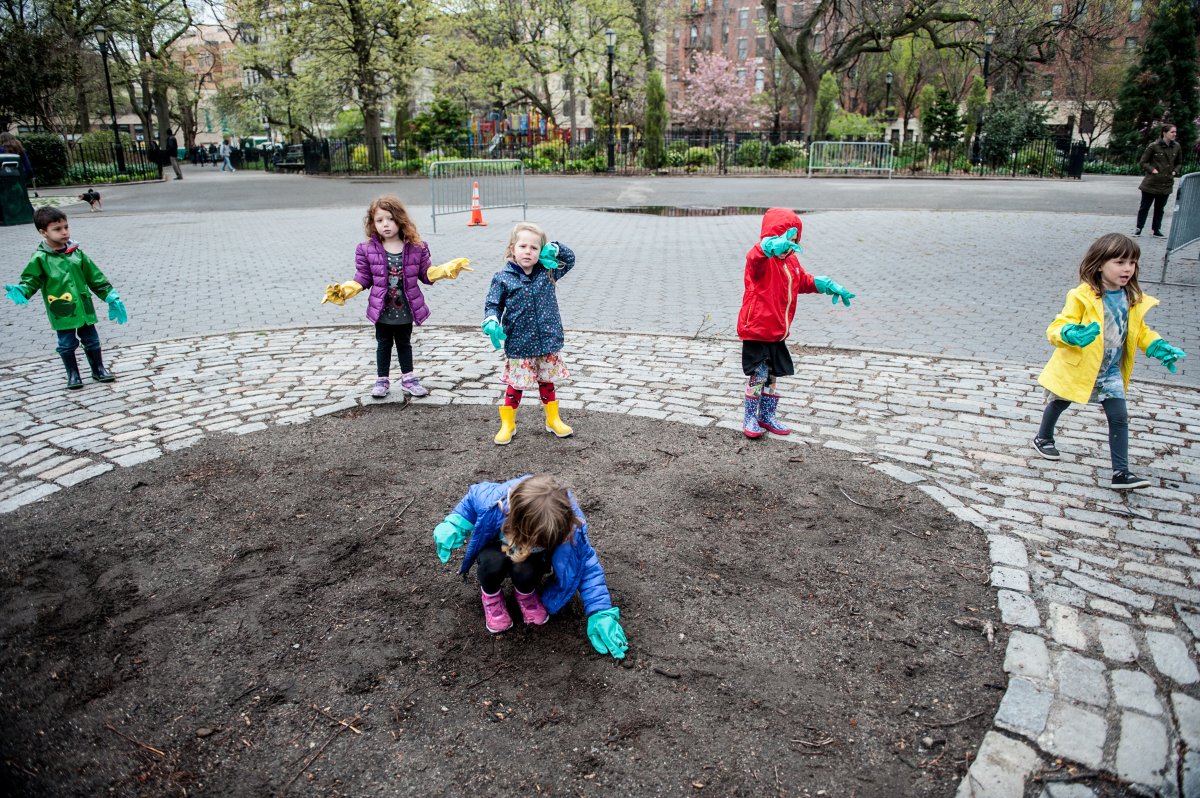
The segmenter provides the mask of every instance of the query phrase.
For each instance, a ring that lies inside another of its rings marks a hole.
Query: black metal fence
[[[164,156],[158,150],[149,148],[142,142],[125,143],[118,152],[112,141],[86,141],[67,143],[67,166],[61,185],[80,185],[160,179]]]
[[[516,159],[522,161],[527,174],[584,174],[612,172],[622,174],[732,174],[801,175],[808,169],[809,146],[800,132],[795,139],[772,140],[758,131],[718,131],[672,132],[667,135],[663,163],[649,164],[645,145],[636,129],[621,129],[613,142],[611,162],[604,137],[583,144],[558,140],[535,142],[514,140],[446,146],[424,154],[409,143],[389,145],[342,139],[311,140],[282,148],[266,157],[265,168],[313,174],[427,176],[430,164],[442,160],[475,159]],[[896,176],[1080,177],[1084,174],[1141,174],[1136,159],[1122,159],[1104,150],[1090,150],[1085,143],[1056,138],[1030,140],[1000,151],[985,142],[978,148],[969,140],[935,148],[927,143],[894,144]]]

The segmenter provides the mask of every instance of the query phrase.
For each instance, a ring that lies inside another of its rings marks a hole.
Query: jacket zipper
[[[787,292],[788,300],[785,307],[785,313],[783,318],[784,328],[783,338],[786,339],[790,330],[790,325],[789,321],[791,304],[794,299],[792,288],[792,274],[786,263],[786,259],[781,262],[787,278]]]

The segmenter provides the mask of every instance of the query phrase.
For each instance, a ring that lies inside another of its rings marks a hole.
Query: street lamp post
[[[885,116],[888,120],[892,118],[890,108],[890,97],[892,85],[894,78],[894,74],[889,70],[885,75],[886,96],[885,103]]]
[[[981,130],[983,122],[983,116],[984,104],[981,104],[977,112],[976,123],[971,158],[971,163],[977,167],[981,162]],[[988,84],[991,52],[995,34],[994,30],[990,29],[985,34],[985,46],[982,73],[985,90],[985,104]]]
[[[616,32],[610,28],[606,30],[605,36],[607,44],[607,73],[609,101],[608,114],[607,172],[615,172],[615,103],[613,70]]]
[[[102,25],[98,25],[93,29],[100,47],[112,122],[112,127],[114,135],[114,144],[117,167],[119,173],[126,173],[126,166],[123,148],[120,136],[113,92],[107,59],[109,35],[107,30]]]

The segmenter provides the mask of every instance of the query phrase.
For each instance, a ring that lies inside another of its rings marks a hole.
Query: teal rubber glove
[[[559,249],[558,244],[554,242],[550,242],[543,246],[539,255],[539,261],[543,267],[549,270],[553,270],[560,267],[557,257]]]
[[[1068,345],[1081,348],[1090,345],[1100,333],[1100,327],[1097,322],[1093,322],[1088,325],[1074,324],[1064,325],[1060,331],[1060,337]]]
[[[627,638],[619,622],[619,609],[615,606],[592,614],[588,619],[587,628],[588,639],[599,654],[609,654],[618,660],[625,657],[628,646]]]
[[[761,242],[761,248],[769,257],[778,258],[786,257],[792,251],[803,252],[802,248],[794,241],[798,233],[797,228],[789,228],[782,236],[765,237]]]
[[[1176,364],[1176,360],[1186,357],[1186,352],[1180,348],[1172,346],[1163,339],[1160,338],[1153,342],[1146,350],[1147,355],[1160,360],[1167,369],[1172,373],[1177,373]]]
[[[482,323],[482,331],[490,337],[492,345],[497,350],[501,349],[502,342],[506,340],[506,335],[498,321],[494,317],[490,317]]]
[[[119,324],[123,324],[127,322],[128,316],[126,309],[115,289],[109,293],[105,300],[109,306],[109,312],[108,317],[110,321],[115,321]]]
[[[452,551],[465,543],[467,533],[474,529],[474,525],[456,513],[450,513],[445,520],[437,525],[433,532],[438,558],[443,563],[448,562]]]
[[[814,278],[815,285],[819,293],[828,295],[832,295],[832,304],[836,305],[839,297],[845,306],[850,306],[850,299],[854,298],[856,295],[850,292],[827,276],[818,276]]]
[[[20,287],[16,285],[5,285],[7,298],[9,299],[17,305],[23,305],[28,304],[28,299]]]

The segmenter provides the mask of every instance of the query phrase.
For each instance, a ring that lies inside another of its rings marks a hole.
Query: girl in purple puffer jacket
[[[429,248],[421,239],[413,222],[399,198],[385,194],[372,202],[363,221],[367,240],[356,247],[356,273],[353,280],[327,287],[323,303],[328,301],[340,305],[366,288],[370,289],[366,317],[375,324],[377,377],[371,392],[372,398],[383,399],[390,391],[390,360],[394,344],[402,372],[401,388],[414,397],[427,395],[414,370],[411,342],[413,324],[420,325],[431,315],[420,289],[420,281],[428,285],[445,278],[456,279],[461,270],[472,271],[463,257],[431,268]]]

